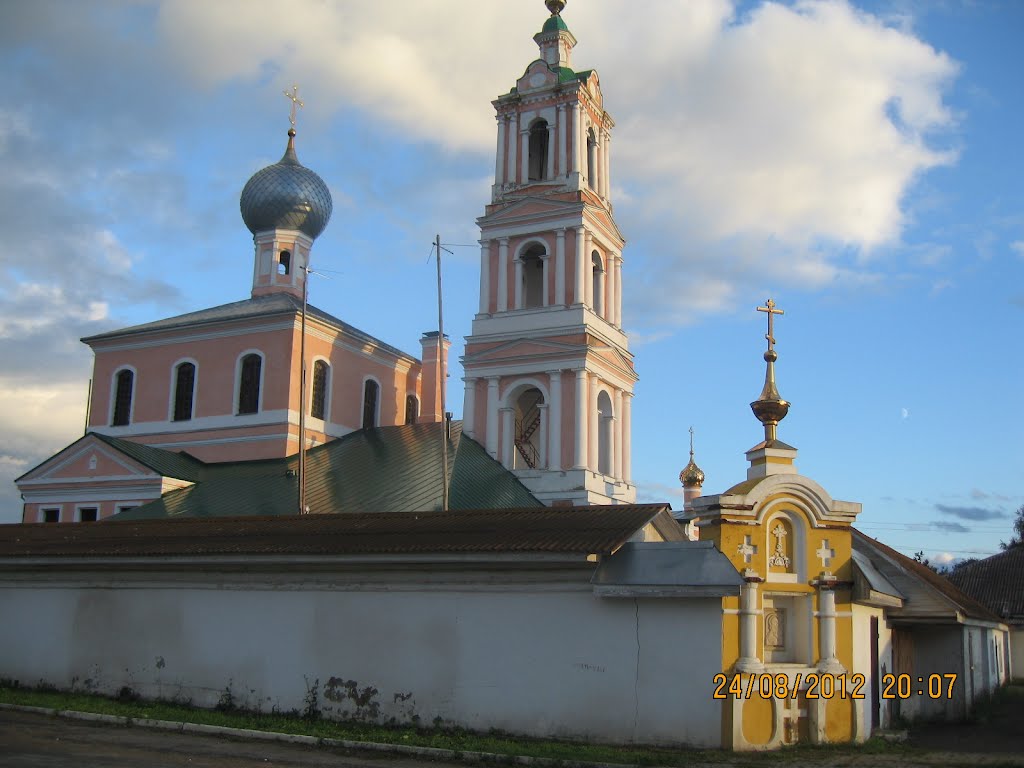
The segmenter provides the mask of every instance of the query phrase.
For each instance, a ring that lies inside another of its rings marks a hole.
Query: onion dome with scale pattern
[[[281,160],[256,172],[246,183],[240,198],[240,209],[244,223],[253,234],[277,229],[298,230],[314,240],[323,232],[331,216],[333,204],[328,187],[318,174],[300,164],[294,149],[295,129],[289,129],[287,148]]]

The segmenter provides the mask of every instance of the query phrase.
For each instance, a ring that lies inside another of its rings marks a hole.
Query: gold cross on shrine
[[[293,84],[291,91],[286,90],[282,93],[291,101],[290,118],[290,124],[293,130],[296,125],[296,108],[304,108],[304,102],[298,98],[298,88],[297,84]]]
[[[777,309],[774,301],[770,297],[766,303],[766,307],[756,307],[757,311],[767,312],[768,318],[768,331],[765,337],[768,342],[768,349],[772,351],[775,341],[773,334],[773,315],[783,315],[785,310]]]

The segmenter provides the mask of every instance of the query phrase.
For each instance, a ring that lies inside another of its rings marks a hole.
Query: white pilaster
[[[554,169],[556,138],[556,130],[557,126],[555,122],[548,124],[548,142],[546,179],[553,179],[555,173]]]
[[[509,155],[507,169],[507,182],[514,185],[517,181],[516,174],[517,169],[519,122],[520,118],[517,112],[510,122],[508,128],[509,135],[507,144]]]
[[[566,303],[565,291],[566,269],[565,246],[565,228],[560,228],[555,231],[556,240],[555,263],[555,304],[563,307]]]
[[[465,387],[463,414],[463,433],[471,437],[475,437],[475,408],[476,378],[468,377],[464,377]]]
[[[572,135],[573,143],[572,153],[573,159],[572,171],[582,174],[582,162],[581,139],[583,135],[582,124],[582,114],[581,105],[578,101],[572,105],[573,113]],[[586,146],[584,141],[583,146]]]
[[[523,262],[521,256],[517,256],[514,260],[514,309],[523,309]]]
[[[604,157],[603,178],[604,196],[606,200],[610,200],[611,189],[610,176],[610,151],[611,135],[609,131],[605,131],[604,138]]]
[[[622,456],[623,438],[622,429],[623,422],[622,413],[622,408],[623,398],[621,390],[616,389],[614,399],[614,413],[615,419],[613,423],[613,451],[612,474],[617,479],[623,478],[622,467]]]
[[[520,145],[520,176],[523,184],[527,184],[529,180],[529,129],[526,127],[521,127],[519,139]]]
[[[587,417],[588,421],[588,433],[589,443],[588,454],[589,458],[588,467],[595,472],[600,466],[599,451],[599,431],[602,427],[598,411],[599,379],[597,375],[592,374],[590,382],[589,404]]]
[[[505,181],[505,165],[506,149],[505,145],[506,127],[508,120],[508,116],[497,115],[497,145],[495,175],[495,184],[501,186]]]
[[[480,294],[479,313],[484,314],[489,313],[490,309],[489,299],[490,289],[490,240],[480,240],[481,252]]]
[[[736,663],[736,670],[740,672],[755,672],[763,669],[763,665],[757,654],[758,620],[760,612],[757,608],[757,595],[758,579],[748,577],[741,589],[739,614],[740,656]]]
[[[514,444],[514,409],[509,407],[500,408],[501,422],[501,444],[502,448],[500,461],[505,467],[509,469],[513,468],[514,462],[513,454],[515,449]]]
[[[585,271],[584,286],[584,303],[593,310],[594,307],[594,281],[593,277],[592,244],[592,233],[587,229],[584,236],[584,259],[583,257]]]
[[[617,254],[615,261],[615,288],[613,304],[614,308],[614,317],[613,324],[617,327],[622,328],[622,260],[621,255]]]
[[[622,479],[626,482],[631,484],[631,403],[633,394],[629,392],[623,392],[622,415]]]
[[[497,311],[502,312],[507,311],[508,295],[507,287],[508,265],[508,238],[499,238],[499,244],[497,286]]]
[[[557,146],[558,156],[558,167],[560,175],[565,176],[568,174],[566,140],[567,134],[565,122],[567,118],[567,106],[559,103],[556,107],[556,113],[558,144]]]
[[[546,307],[550,305],[549,298],[549,276],[550,272],[549,268],[550,262],[550,254],[545,253],[545,254],[541,256],[542,266],[542,306]]]
[[[549,436],[548,465],[549,469],[557,471],[562,469],[561,454],[562,391],[561,371],[548,371],[550,383]]]
[[[587,456],[588,444],[587,425],[589,400],[587,382],[588,372],[584,369],[575,370],[576,378],[574,411],[575,417],[574,452],[574,468],[583,469],[587,468],[588,461]]]
[[[576,227],[576,252],[575,281],[573,301],[574,304],[584,304],[586,293],[586,278],[587,272],[585,250],[585,229],[582,227]]]
[[[485,447],[492,458],[498,458],[498,399],[499,377],[493,376],[487,378],[487,401]]]
[[[538,468],[544,469],[548,467],[547,453],[549,413],[549,406],[545,403],[541,403],[537,406],[540,413],[539,437],[538,442],[539,446],[538,455]]]

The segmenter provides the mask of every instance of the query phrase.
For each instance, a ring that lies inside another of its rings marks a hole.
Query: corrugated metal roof
[[[962,591],[985,605],[996,614],[1015,623],[1024,623],[1024,546],[1015,546],[997,554],[959,567],[948,576],[949,580]]]
[[[404,510],[433,511],[442,508],[441,424],[432,423],[360,430],[306,452],[306,503],[313,514]],[[150,503],[118,514],[119,520],[170,517],[228,517],[252,515],[298,515],[297,455],[287,458],[259,461],[205,464],[195,486],[171,492]],[[538,507],[543,506],[517,478],[491,457],[478,443],[462,435],[461,422],[453,422],[448,448],[451,509]]]
[[[624,545],[609,558],[603,561],[592,578],[592,582],[598,594],[609,596],[638,596],[643,595],[669,597],[694,596],[719,597],[739,594],[743,579],[729,559],[709,542],[670,541],[666,542],[631,542]]]
[[[902,607],[891,611],[892,618],[955,618],[957,612],[971,618],[987,621],[1000,621],[998,617],[982,604],[960,591],[947,579],[924,565],[852,528],[852,541],[854,549],[869,559],[882,576],[906,598]]]
[[[155,321],[85,337],[80,340],[90,346],[93,342],[110,340],[140,333],[157,332],[217,323],[271,317],[277,314],[296,314],[301,312],[301,300],[288,293],[281,292],[268,294]],[[412,361],[419,361],[415,357],[396,348],[312,305],[307,305],[307,317],[316,319],[341,331],[344,335],[361,344],[368,344],[386,351],[395,356]]]
[[[645,504],[583,507],[453,511],[445,513],[397,512],[298,516],[294,517],[186,518],[150,520],[107,520],[99,523],[50,525],[26,524],[0,526],[0,561],[14,558],[152,556],[281,555],[340,555],[466,553],[520,553],[609,554],[625,543],[634,533],[659,514],[667,514],[667,505]]]

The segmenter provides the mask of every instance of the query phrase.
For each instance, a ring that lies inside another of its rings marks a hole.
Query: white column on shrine
[[[584,303],[593,310],[594,307],[594,290],[593,267],[591,252],[592,252],[592,235],[590,231],[586,231],[584,238],[584,251],[583,255],[584,275]]]
[[[510,122],[508,127],[509,137],[507,142],[509,155],[507,169],[507,177],[506,181],[511,184],[515,184],[517,180],[516,176],[518,151],[519,119],[519,115],[517,112]]]
[[[623,392],[622,413],[622,477],[625,482],[631,483],[631,404],[633,394],[629,392]]]
[[[612,473],[615,478],[619,479],[623,477],[622,471],[623,467],[622,463],[623,435],[622,431],[623,421],[622,415],[623,399],[622,390],[615,390],[614,403],[613,441],[614,447],[613,456]]]
[[[546,307],[550,305],[549,296],[549,285],[550,265],[551,261],[550,254],[545,253],[541,255],[542,269],[542,306]]]
[[[471,437],[475,437],[475,406],[476,378],[472,377],[464,377],[465,388],[463,414],[463,433]]]
[[[836,578],[829,576],[831,578],[823,578],[818,582],[819,658],[817,666],[820,671],[834,673],[840,673],[844,671],[844,667],[836,657],[836,617],[834,584]]]
[[[555,254],[555,304],[563,307],[566,303],[565,291],[566,269],[565,244],[565,228],[559,228],[555,230],[556,243]]]
[[[575,304],[584,304],[586,292],[586,273],[587,275],[585,252],[585,228],[581,226],[576,228],[576,249],[575,280],[573,302]]]
[[[615,254],[615,294],[613,304],[615,311],[615,317],[612,322],[615,328],[623,328],[623,258],[622,254]]]
[[[484,314],[490,312],[490,301],[489,297],[490,291],[490,240],[480,240],[481,252],[480,279],[480,292],[479,313]]]
[[[523,262],[520,254],[514,260],[514,308],[519,309],[523,308]]]
[[[512,469],[514,465],[514,409],[510,407],[504,407],[500,409],[501,421],[501,453],[500,462],[508,469]]]
[[[498,458],[498,404],[499,376],[487,377],[487,401],[485,447],[492,458]]]
[[[589,463],[589,468],[596,471],[600,466],[599,451],[599,431],[602,426],[598,411],[599,379],[598,375],[591,375],[588,415],[588,431],[589,445],[588,449]]]
[[[507,311],[508,295],[507,287],[508,265],[508,245],[509,241],[507,237],[499,238],[498,266],[497,285],[497,312]]]
[[[547,453],[548,448],[547,444],[549,425],[549,406],[545,403],[541,403],[537,405],[540,415],[538,446],[538,468],[547,468],[548,464]]]
[[[561,455],[562,390],[561,370],[548,371],[550,383],[550,402],[548,435],[549,439],[548,460],[548,468],[552,470],[562,470]]]
[[[740,657],[736,662],[735,669],[739,672],[756,672],[763,669],[763,665],[757,654],[758,618],[761,612],[757,608],[757,589],[760,578],[753,576],[747,576],[741,588],[739,613]]]
[[[581,469],[586,469],[588,465],[587,453],[588,449],[588,406],[589,400],[587,383],[588,373],[584,368],[575,370],[576,379],[574,411],[575,415],[574,456],[574,468]]]
[[[554,169],[555,165],[555,151],[556,131],[557,125],[555,121],[548,124],[547,165],[545,178],[550,180],[554,178],[555,173]]]
[[[567,106],[559,103],[556,107],[557,134],[558,138],[557,146],[559,175],[565,176],[568,174],[566,141],[567,133],[565,122],[567,118]]]
[[[585,140],[581,145],[581,139],[583,135],[581,103],[577,101],[572,105],[573,111],[572,137],[573,145],[572,152],[573,158],[572,171],[582,174],[582,151],[581,147],[585,145]]]
[[[506,149],[505,145],[506,125],[508,121],[508,117],[504,115],[497,115],[497,145],[495,175],[495,184],[501,186],[505,181],[505,167]]]

